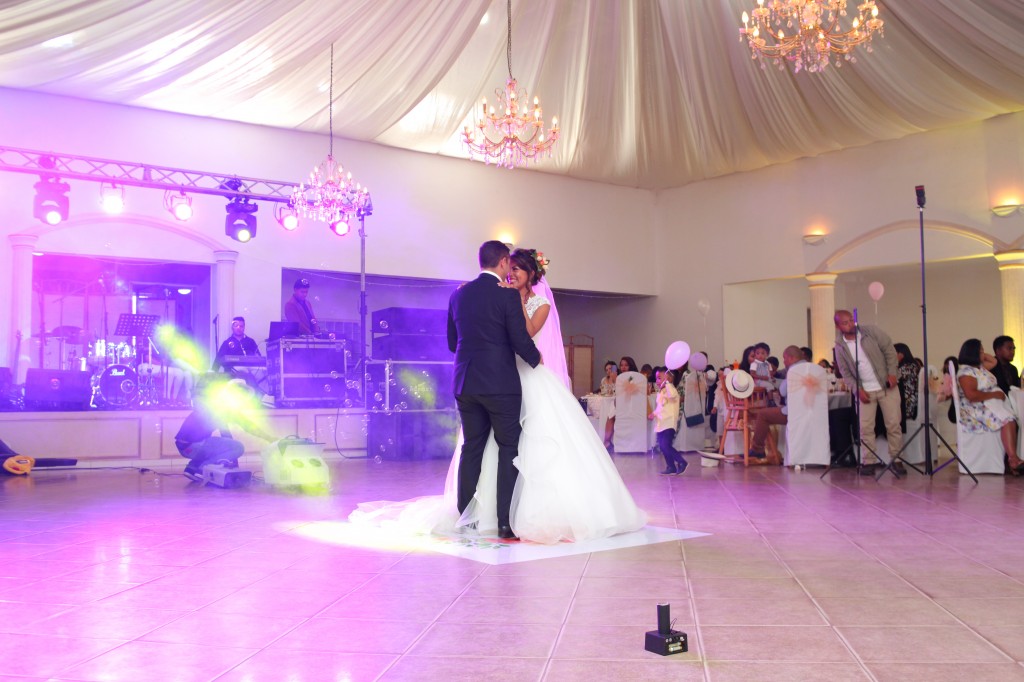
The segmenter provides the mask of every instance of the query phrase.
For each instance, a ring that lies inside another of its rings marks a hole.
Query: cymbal
[[[80,336],[83,331],[80,327],[68,325],[56,327],[48,334],[52,337],[61,337],[66,339]]]

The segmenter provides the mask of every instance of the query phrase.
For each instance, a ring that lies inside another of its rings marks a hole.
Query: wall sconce
[[[991,212],[998,217],[1007,217],[1018,211],[1024,212],[1024,206],[1018,203],[1011,203],[991,207]]]
[[[826,242],[827,238],[827,235],[823,233],[814,233],[810,234],[805,234],[801,237],[804,244],[810,246],[818,246]]]

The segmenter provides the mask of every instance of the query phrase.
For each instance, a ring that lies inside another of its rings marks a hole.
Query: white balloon
[[[690,347],[685,341],[675,341],[668,346],[665,355],[665,364],[668,369],[675,370],[685,365],[690,357]]]
[[[700,352],[698,352],[691,355],[689,361],[689,369],[699,372],[707,368],[708,362],[706,355]]]
[[[706,299],[703,298],[697,301],[697,308],[701,315],[706,317],[708,315],[710,308],[710,302]]]
[[[868,289],[869,294],[873,301],[877,302],[884,296],[884,286],[881,282],[875,281],[869,284]]]

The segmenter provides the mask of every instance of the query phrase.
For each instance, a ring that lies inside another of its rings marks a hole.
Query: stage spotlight
[[[124,188],[115,184],[101,183],[100,190],[100,205],[106,213],[113,214],[119,214],[123,212],[124,208]]]
[[[287,231],[292,231],[298,227],[299,221],[298,214],[294,207],[289,204],[278,204],[275,210],[275,217],[278,223]]]
[[[176,220],[183,222],[187,221],[193,216],[192,201],[192,197],[179,190],[177,194],[169,190],[165,192],[164,199],[165,208],[173,215]]]
[[[257,230],[257,226],[255,214],[258,209],[258,204],[250,203],[247,197],[234,197],[226,207],[227,216],[225,223],[225,234],[235,240],[244,243],[255,237]]]
[[[329,224],[330,229],[338,236],[344,236],[348,234],[350,230],[350,226],[345,217]]]
[[[63,221],[68,219],[69,209],[69,199],[66,194],[70,189],[69,185],[61,181],[56,177],[44,177],[34,185],[36,192],[34,199],[34,217],[49,225],[56,225]]]

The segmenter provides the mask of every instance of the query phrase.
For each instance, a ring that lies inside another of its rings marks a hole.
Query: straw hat
[[[732,396],[738,399],[744,399],[748,397],[753,393],[754,387],[754,382],[750,374],[743,370],[735,369],[729,372],[725,379],[725,384],[727,389]]]

